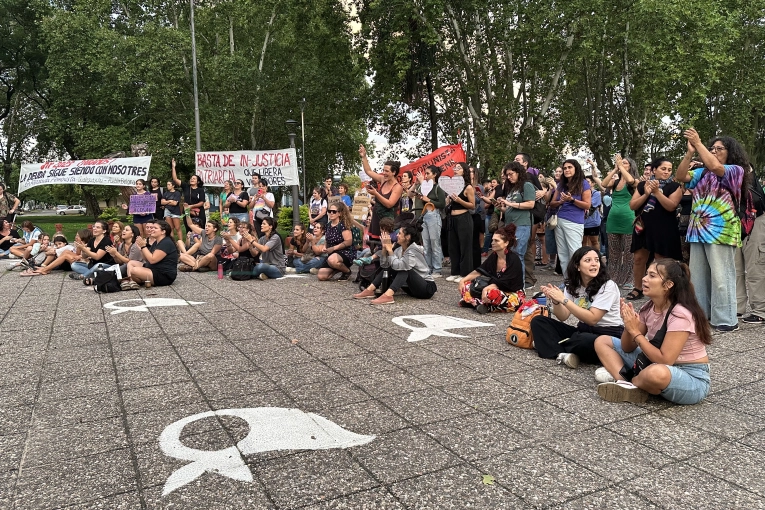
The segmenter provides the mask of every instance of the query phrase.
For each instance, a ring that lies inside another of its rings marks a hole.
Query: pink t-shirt
[[[706,348],[695,333],[695,324],[691,312],[684,307],[678,304],[673,309],[667,323],[667,332],[679,331],[690,333],[688,338],[675,362],[677,363],[686,363],[694,361],[707,356]],[[653,304],[650,300],[639,312],[640,319],[647,327],[646,337],[650,340],[662,326],[665,314],[654,312]]]

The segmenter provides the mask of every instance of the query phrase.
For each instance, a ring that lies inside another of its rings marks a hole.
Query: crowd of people
[[[434,164],[417,175],[401,170],[398,161],[386,161],[380,174],[371,169],[364,146],[359,148],[363,169],[370,180],[364,188],[373,201],[370,219],[364,225],[351,215],[352,200],[345,182],[335,187],[332,177],[312,190],[308,225],[294,224],[289,241],[280,237],[274,217],[275,200],[266,180],[254,175],[247,190],[243,180],[227,181],[220,195],[219,219],[207,219],[204,184],[198,175],[182,182],[172,161],[172,178],[162,190],[158,179],[136,181],[136,194],[155,194],[156,212],[133,216],[133,225],[100,221],[78,232],[71,244],[60,232],[51,237],[26,220],[17,231],[12,219],[19,200],[0,188],[0,207],[5,203],[0,234],[0,257],[16,258],[24,276],[46,275],[57,269],[71,271],[70,277],[91,285],[96,273],[120,267],[122,290],[173,284],[178,271],[221,271],[239,279],[278,279],[288,274],[314,273],[320,281],[348,281],[356,265],[361,290],[352,297],[379,305],[394,303],[397,292],[419,299],[431,299],[447,267],[458,305],[481,313],[514,312],[529,299],[540,269],[559,274],[562,285],[542,285],[537,295],[544,297],[553,315],[533,318],[531,329],[538,355],[575,369],[580,362],[602,364],[596,375],[599,395],[608,400],[642,401],[651,393],[682,404],[699,402],[709,392],[709,364],[705,348],[713,332],[736,331],[739,320],[753,324],[765,323],[765,275],[760,254],[765,238],[765,194],[756,180],[744,148],[734,138],[719,136],[704,144],[694,129],[684,131],[688,150],[673,173],[673,161],[662,156],[647,163],[639,176],[636,161],[616,154],[613,168],[602,174],[592,160],[567,159],[547,174],[531,166],[531,156],[519,153],[495,178],[482,177],[479,169],[459,161],[452,170],[464,183],[459,192],[446,193],[438,184],[442,169]],[[631,302],[645,298],[649,300],[637,310]]]

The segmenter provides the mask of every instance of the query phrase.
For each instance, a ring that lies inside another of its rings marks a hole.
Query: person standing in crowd
[[[494,204],[493,202],[496,198],[495,188],[491,180],[485,178],[483,185],[483,194],[480,198],[485,211],[483,228],[484,232],[484,241],[481,250],[481,258],[484,258],[488,256],[491,249],[491,242],[492,236],[490,231],[489,233],[489,225],[491,216],[494,214]]]
[[[325,266],[318,270],[318,280],[330,280],[335,273],[340,272],[339,281],[346,281],[350,278],[352,262],[355,257],[351,228],[353,224],[353,219],[348,208],[341,202],[337,202],[328,208],[329,221],[326,227],[324,252],[327,256]]]
[[[382,233],[381,267],[391,270],[389,287],[377,298],[370,302],[377,305],[394,303],[394,292],[403,289],[409,295],[417,299],[430,299],[435,293],[437,288],[425,260],[423,248],[418,243],[421,228],[410,224],[401,228],[395,246],[389,234]],[[382,283],[384,272],[380,271],[370,285],[361,292],[353,295],[354,299],[370,299],[375,297],[375,291]]]
[[[133,222],[138,228],[142,236],[145,236],[144,225],[154,219],[154,213],[138,213],[133,215]],[[143,179],[137,179],[135,183],[136,192],[135,195],[142,195],[149,194],[146,181]],[[124,203],[123,202],[122,207],[125,210],[129,210],[129,205]]]
[[[531,167],[531,157],[525,153],[519,153],[515,156],[514,161],[519,162],[524,168],[528,174],[528,181],[535,187],[535,201],[545,199],[546,193],[541,184],[539,179],[540,173],[538,169]],[[525,254],[521,254],[521,257],[524,261],[524,274],[526,288],[530,288],[535,286],[537,281],[534,262],[536,249],[533,237],[530,234],[530,240],[527,245]],[[535,225],[532,215],[532,226]]]
[[[584,227],[584,215],[591,205],[591,191],[589,183],[585,179],[579,161],[575,159],[568,159],[562,165],[563,173],[561,181],[556,190],[551,203],[553,207],[558,207],[558,222],[555,232],[558,256],[560,260],[561,268],[567,267],[571,255],[582,246]]]
[[[309,222],[311,225],[320,224],[324,227],[327,222],[327,201],[322,194],[322,188],[316,187],[313,190],[311,199],[309,203]]]
[[[497,203],[503,212],[505,225],[513,224],[517,227],[514,234],[516,242],[513,248],[521,259],[522,272],[525,276],[525,256],[527,245],[530,241],[531,231],[533,224],[533,216],[532,212],[535,202],[535,187],[529,180],[530,175],[519,162],[514,161],[507,164],[503,169],[506,177],[505,186],[502,192],[503,198]]]
[[[258,188],[255,195],[249,197],[251,209],[251,221],[255,228],[256,233],[262,237],[261,223],[265,218],[269,217],[273,218],[273,209],[275,206],[275,197],[273,193],[269,192],[267,178],[259,178]]]
[[[222,222],[227,223],[229,218],[229,208],[231,203],[228,199],[233,193],[234,186],[233,181],[229,180],[225,180],[223,184],[223,189],[220,194],[219,199],[219,209],[220,217]]]
[[[751,230],[748,232],[742,227],[742,246],[736,250],[736,263],[737,315],[743,316],[742,322],[752,324],[765,324],[765,266],[762,262],[761,247],[765,246],[765,193],[757,182],[753,172],[747,171],[745,175],[747,190],[741,203],[741,209],[746,211],[747,218],[751,223]],[[750,315],[745,316],[747,301],[751,309]]]
[[[611,280],[605,267],[600,261],[600,254],[590,247],[581,247],[575,251],[566,267],[565,290],[551,284],[540,288],[553,307],[552,311],[558,320],[540,315],[532,319],[531,328],[536,351],[540,357],[550,359],[555,358],[559,364],[563,364],[571,368],[577,368],[580,360],[586,363],[598,363],[598,358],[594,346],[596,338],[601,335],[621,336],[624,328],[620,313],[620,294],[618,286]],[[576,327],[565,323],[571,316],[579,321]]]
[[[483,239],[485,227],[485,208],[482,200],[484,189],[481,184],[480,173],[476,166],[469,166],[469,179],[472,186],[474,186],[476,207],[471,211],[471,215],[473,222],[473,269],[477,268],[481,263],[481,248],[483,244]]]
[[[591,176],[586,177],[592,189],[591,207],[585,213],[585,218],[583,240],[583,246],[590,246],[601,254],[600,245],[600,232],[601,220],[602,198],[601,192],[596,188],[595,179]],[[593,175],[597,170],[593,167]]]
[[[403,171],[400,176],[400,181],[402,189],[402,194],[399,203],[399,213],[404,213],[413,212],[414,208],[415,184],[413,179],[413,175],[411,171]]]
[[[490,279],[489,284],[482,289],[480,297],[474,296],[471,292],[471,288],[482,274],[477,270],[470,273],[460,281],[459,288],[461,299],[458,306],[464,307],[475,308],[478,313],[483,314],[493,312],[514,312],[521,303],[525,301],[522,260],[514,249],[516,242],[515,234],[517,227],[511,223],[496,230],[492,235],[492,252],[480,266],[483,271]]]
[[[705,313],[695,297],[688,267],[674,260],[661,259],[650,266],[642,282],[643,293],[651,299],[637,313],[631,303],[622,303],[620,312],[624,323],[624,332],[620,335],[604,335],[596,339],[595,348],[603,367],[596,370],[595,378],[599,383],[598,394],[605,400],[614,402],[627,401],[637,403],[645,402],[649,394],[658,395],[673,403],[689,405],[698,403],[708,395],[710,388],[709,360],[706,349],[712,340]],[[666,332],[659,347],[652,342],[661,328]],[[636,375],[633,368],[638,360],[642,368]]]
[[[691,128],[683,132],[687,142],[687,151],[678,168],[676,179],[693,191],[693,201],[687,240],[691,244],[690,268],[697,299],[702,309],[718,332],[736,331],[739,327],[736,314],[735,263],[735,249],[741,246],[741,224],[737,205],[746,194],[745,170],[750,167],[748,156],[738,141],[726,136],[712,138],[708,148],[704,145],[695,129]],[[705,167],[688,171],[693,154],[698,154]]]
[[[16,214],[20,205],[20,200],[15,196],[7,192],[6,187],[4,183],[0,183],[0,218],[6,218],[12,225],[15,221]]]
[[[682,260],[680,238],[677,234],[678,228],[676,210],[683,193],[683,186],[672,179],[672,164],[668,159],[661,157],[651,162],[652,170],[651,179],[639,182],[630,204],[630,208],[635,211],[639,219],[635,223],[632,239],[631,251],[633,255],[634,288],[625,299],[634,300],[643,298],[642,283],[649,257],[652,253],[656,259],[668,258],[678,260]]]
[[[615,167],[602,180],[603,187],[611,189],[612,204],[608,216],[606,224],[606,230],[608,238],[608,253],[607,258],[612,278],[621,287],[629,290],[633,290],[633,256],[631,252],[633,225],[635,218],[634,212],[629,206],[637,181],[637,166],[634,160],[630,158],[622,158],[620,154],[615,154]]]
[[[364,172],[373,180],[366,187],[367,191],[375,201],[369,231],[370,240],[379,243],[380,233],[379,222],[383,217],[396,218],[396,209],[403,193],[403,189],[396,178],[400,168],[400,161],[386,161],[383,166],[383,173],[379,174],[373,171],[369,163],[365,146],[359,145],[359,151]]]
[[[135,241],[141,251],[143,261],[135,260],[128,261],[128,275],[133,284],[128,287],[136,290],[139,285],[147,282],[155,287],[171,285],[177,277],[178,251],[170,236],[172,232],[170,225],[161,219],[152,223],[150,231],[151,241],[150,245],[144,238],[139,236]]]
[[[558,274],[562,274],[562,268],[559,272],[556,268],[560,265],[557,255],[557,246],[555,238],[555,230],[550,228],[548,222],[552,216],[557,215],[558,207],[552,207],[552,199],[560,182],[561,177],[563,172],[562,167],[558,166],[554,171],[552,176],[547,179],[548,188],[545,195],[545,201],[547,204],[545,220],[545,239],[546,249],[549,259],[549,269]]]
[[[333,176],[327,176],[324,181],[324,195],[326,198],[339,195],[338,188],[333,185]]]
[[[462,191],[458,194],[451,193],[446,200],[450,211],[449,250],[451,261],[451,276],[446,278],[447,281],[458,282],[473,270],[473,236],[472,232],[473,226],[473,221],[469,211],[475,208],[475,191],[469,180],[468,165],[461,161],[454,166],[454,176],[463,177],[465,185]]]
[[[161,202],[164,190],[161,188],[159,179],[156,177],[150,178],[148,190],[154,197],[156,202],[154,217],[160,219],[164,217],[164,208]]]
[[[422,218],[422,240],[424,251],[424,256],[432,277],[439,279],[442,275],[442,263],[443,255],[441,241],[442,220],[446,203],[446,196],[444,191],[437,183],[441,168],[430,164],[423,173],[418,175],[419,185],[416,189],[416,194],[414,208],[415,215]]]
[[[233,192],[226,197],[226,202],[228,202],[228,214],[229,218],[236,218],[241,223],[245,223],[249,222],[249,215],[248,211],[249,197],[248,193],[244,189],[244,182],[240,179],[236,179],[234,182],[234,187]],[[228,221],[225,222],[227,225]]]
[[[348,193],[350,189],[348,184],[342,181],[338,186],[338,190],[342,201],[349,209],[352,208],[352,200]]]
[[[175,240],[179,242],[182,238],[182,235],[180,227],[181,209],[180,205],[181,201],[181,192],[176,190],[174,181],[168,181],[161,201],[164,207],[164,220],[171,226],[172,230],[175,234]],[[171,234],[171,240],[173,237],[171,232]]]
[[[192,224],[199,227],[200,229],[204,229],[206,223],[205,200],[206,195],[203,182],[200,177],[196,175],[192,175],[188,182],[183,182],[178,178],[176,170],[176,161],[173,157],[171,166],[173,183],[181,188],[184,200],[184,207],[186,214],[186,223],[187,231],[192,230],[189,225]]]

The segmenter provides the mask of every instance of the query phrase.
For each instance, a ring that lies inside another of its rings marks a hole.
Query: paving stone
[[[460,401],[435,388],[427,389],[390,397],[385,397],[380,400],[402,417],[411,423],[419,425],[473,413],[473,409]],[[439,404],[434,405],[435,401]]]
[[[427,383],[404,371],[399,369],[388,371],[360,374],[349,378],[352,382],[371,394],[382,397],[407,393],[426,389],[430,387]]]
[[[117,395],[116,393],[104,393],[61,400],[55,400],[40,403],[35,408],[33,426],[40,428],[58,428],[69,424],[94,422],[119,416],[120,412]]]
[[[762,451],[756,450],[737,442],[723,443],[718,447],[700,455],[689,458],[686,462],[698,469],[765,497],[765,482],[761,475],[763,456]]]
[[[731,438],[740,438],[765,428],[765,423],[760,419],[751,415],[720,406],[703,400],[700,404],[689,406],[673,406],[659,412],[658,414],[671,419],[681,424],[688,424],[696,428],[706,431],[711,434]]]
[[[85,423],[80,423],[54,428],[32,428],[29,432],[27,448],[24,459],[24,469],[52,463],[64,463],[70,460],[110,451],[123,449],[128,446],[127,439],[121,418],[109,418],[103,420]]]
[[[127,390],[122,393],[125,407],[127,414],[154,411],[162,409],[187,409],[198,408],[203,399],[196,386],[189,382],[181,382]]]
[[[609,487],[607,489],[589,494],[580,498],[574,499],[553,508],[564,510],[597,510],[605,508],[618,508],[624,510],[650,510],[663,508],[652,503],[646,499],[622,489],[615,487]]]
[[[304,507],[303,508],[307,510],[403,510],[405,507],[392,495],[383,488],[378,488],[359,492],[327,501]]]

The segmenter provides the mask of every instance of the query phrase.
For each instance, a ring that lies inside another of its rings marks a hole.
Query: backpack
[[[120,283],[115,272],[113,271],[98,271],[94,273],[93,282],[94,290],[98,293],[109,293],[121,291]]]
[[[549,307],[539,304],[536,300],[532,299],[523,303],[517,310],[514,315],[510,325],[507,329],[506,340],[509,344],[522,348],[529,349],[534,349],[534,343],[530,325],[533,318],[540,315],[550,317]]]
[[[252,258],[247,257],[240,257],[232,261],[230,268],[230,276],[232,280],[239,281],[244,281],[252,279],[252,272],[254,267]]]
[[[532,218],[532,224],[535,225],[541,223],[545,221],[546,211],[546,205],[541,199],[534,202],[534,206],[531,210]]]
[[[359,269],[355,282],[359,284],[359,289],[363,290],[370,286],[376,277],[382,270],[379,259],[369,264],[363,265]]]

